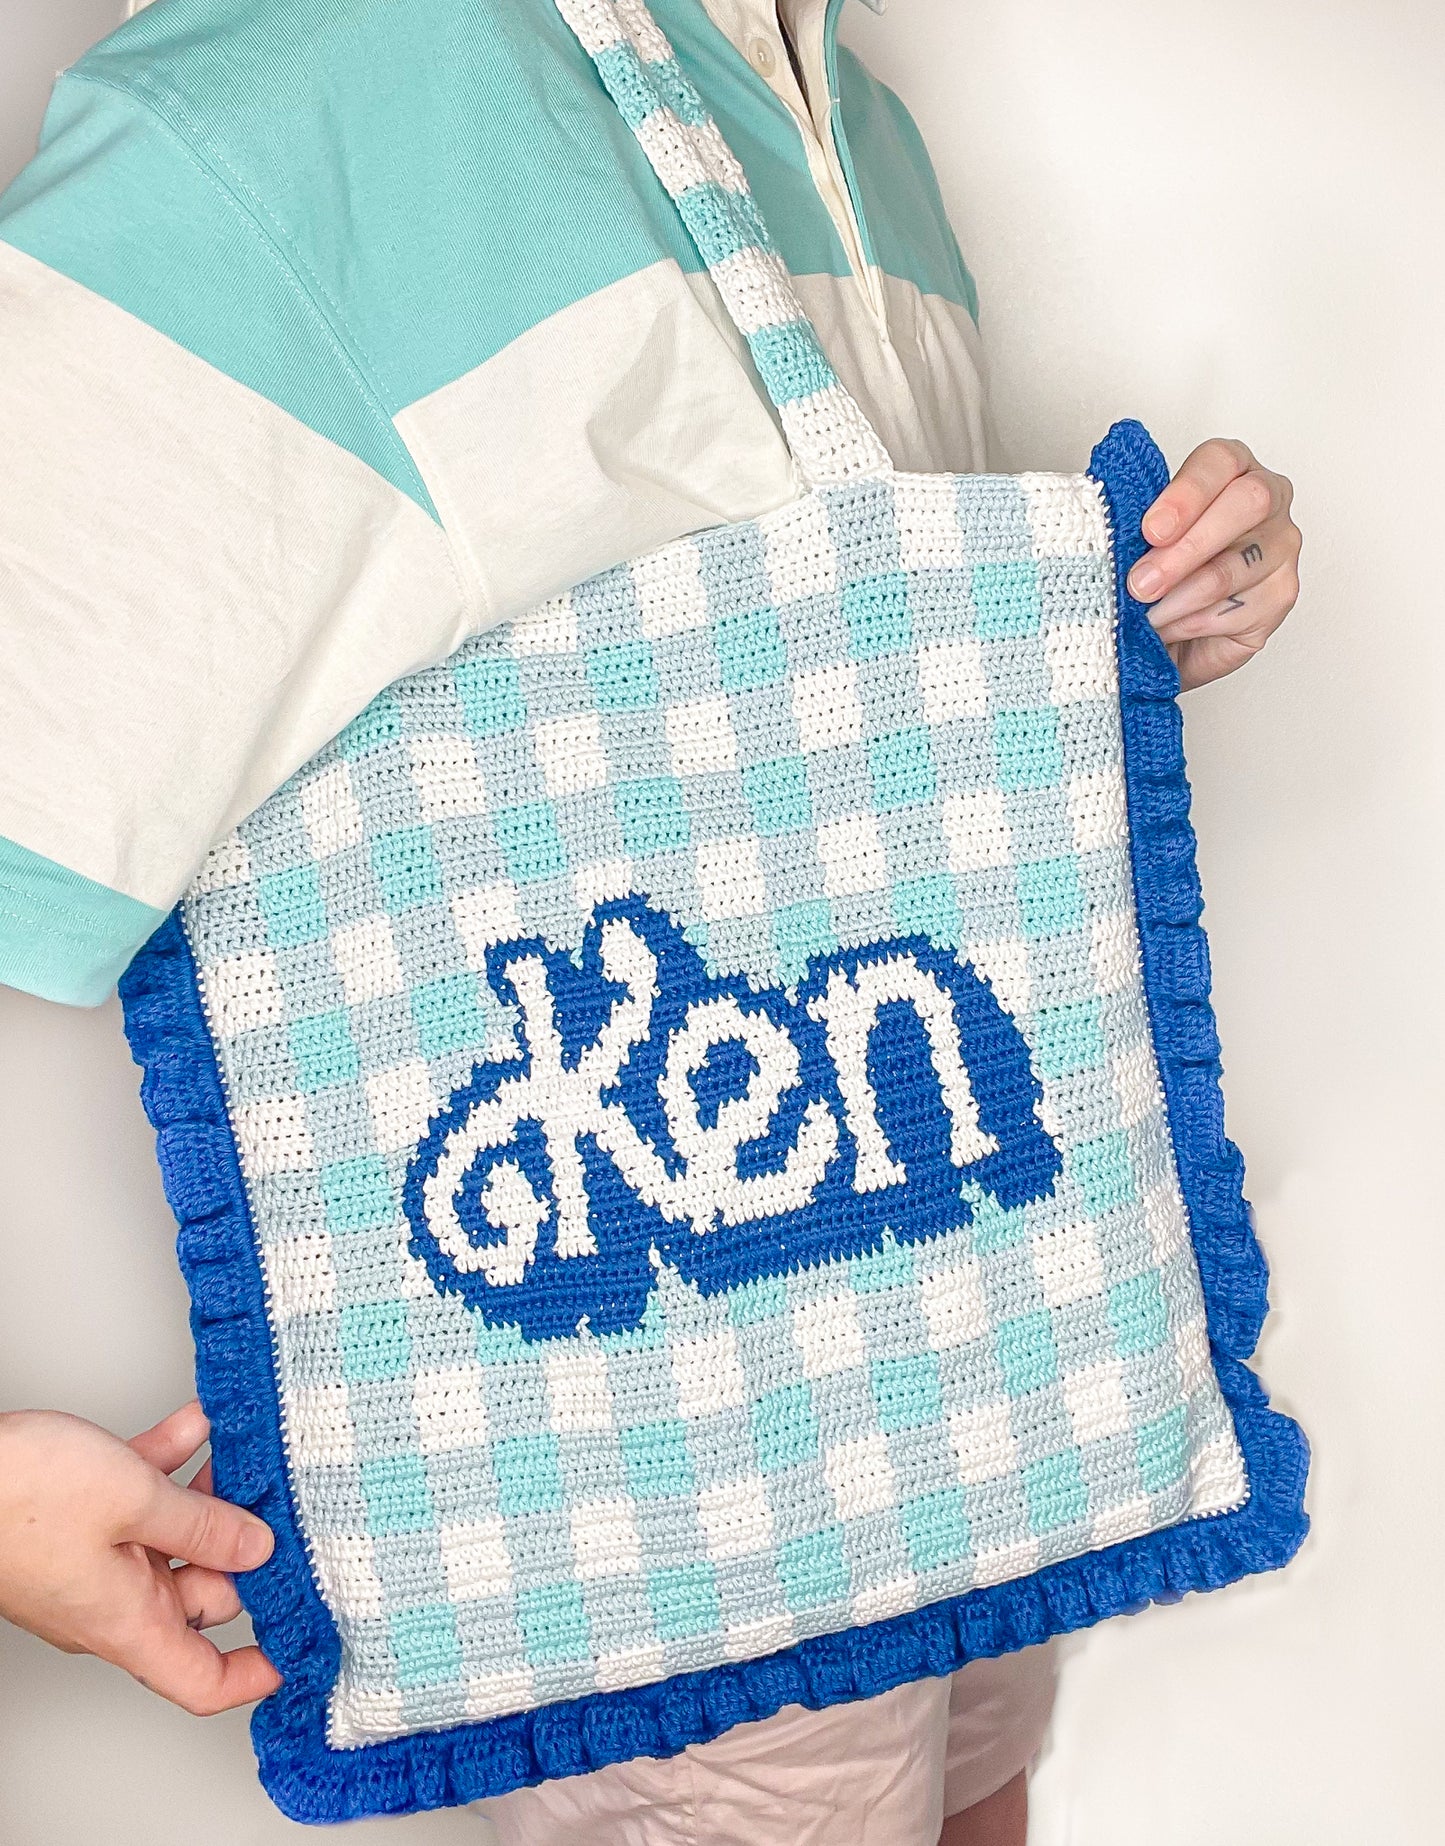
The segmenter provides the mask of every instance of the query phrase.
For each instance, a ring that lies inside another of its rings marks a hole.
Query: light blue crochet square
[[[349,1016],[345,1010],[339,1010],[295,1020],[288,1029],[289,1046],[296,1068],[298,1085],[303,1092],[313,1092],[332,1085],[354,1082],[360,1073],[360,1057],[352,1035]]]
[[[658,1636],[664,1640],[677,1640],[717,1631],[721,1627],[722,1617],[714,1566],[700,1561],[682,1565],[658,1568],[647,1574],[647,1593],[652,1617]]]
[[[614,807],[621,830],[624,849],[630,855],[641,857],[681,849],[689,843],[690,830],[680,785],[675,777],[654,777],[621,782],[614,791]]]
[[[1086,1208],[1093,1216],[1101,1216],[1121,1206],[1134,1203],[1138,1197],[1130,1162],[1128,1139],[1123,1129],[1114,1131],[1082,1143],[1074,1148],[1068,1162],[1070,1173],[1082,1194]]]
[[[587,1659],[590,1651],[590,1634],[581,1586],[577,1582],[562,1581],[519,1589],[516,1596],[516,1619],[523,1636],[528,1661],[534,1665]]]
[[[368,1532],[374,1537],[380,1537],[433,1530],[435,1524],[432,1500],[423,1462],[418,1454],[379,1454],[362,1462],[360,1474],[362,1496],[366,1506]]]
[[[831,953],[837,946],[831,907],[826,899],[811,899],[779,907],[773,915],[773,937],[779,977],[786,986],[802,977],[811,956]]]
[[[724,689],[736,692],[763,686],[782,677],[787,667],[787,652],[778,624],[776,612],[772,607],[761,607],[753,610],[720,617],[714,626],[714,637]]]
[[[1037,1536],[1086,1519],[1089,1509],[1088,1487],[1082,1475],[1078,1452],[1071,1449],[1035,1462],[1025,1467],[1023,1476],[1031,1529]]]
[[[955,944],[960,938],[962,922],[953,880],[949,874],[933,874],[901,881],[892,887],[891,898],[893,917],[901,935],[924,935],[938,944]]]
[[[318,867],[313,863],[260,877],[256,883],[256,893],[265,922],[267,941],[273,948],[285,948],[320,939],[327,933],[327,916],[320,892]]]
[[[1114,1330],[1116,1349],[1120,1357],[1131,1357],[1153,1351],[1163,1344],[1168,1334],[1168,1312],[1157,1272],[1149,1271],[1116,1283],[1108,1292],[1108,1312]]]
[[[1161,1417],[1142,1425],[1137,1432],[1137,1458],[1141,1481],[1147,1492],[1156,1493],[1174,1485],[1184,1477],[1188,1467],[1189,1449],[1186,1411],[1182,1405],[1175,1407]]]
[[[1035,1022],[1035,1054],[1041,1074],[1051,1078],[1057,1078],[1103,1065],[1106,1053],[1097,997],[1039,1010]]]
[[[440,902],[445,894],[441,873],[432,849],[430,827],[421,826],[379,834],[373,842],[371,852],[372,865],[388,912],[394,915],[421,905]]]
[[[459,971],[418,985],[411,993],[411,1007],[422,1055],[430,1059],[485,1043],[489,1035],[487,1011],[481,1002],[477,975]]]
[[[759,1465],[766,1473],[815,1459],[818,1445],[818,1423],[812,1407],[811,1393],[806,1382],[798,1381],[766,1393],[753,1404],[751,1411],[752,1437]]]
[[[379,1154],[356,1155],[321,1168],[320,1180],[328,1228],[335,1232],[345,1233],[375,1228],[392,1222],[396,1209],[396,1201],[386,1161]]]
[[[936,1569],[968,1556],[972,1541],[972,1531],[966,1511],[964,1492],[959,1486],[950,1486],[905,1502],[899,1509],[899,1517],[911,1567],[918,1572]]]
[[[642,1500],[690,1493],[694,1483],[693,1467],[687,1447],[685,1427],[681,1422],[672,1421],[633,1426],[621,1430],[619,1440],[630,1490]]]
[[[1020,864],[1016,870],[1016,883],[1021,919],[1025,933],[1032,938],[1042,938],[1082,927],[1084,916],[1084,902],[1076,865],[1072,858],[1059,857]]]
[[[911,646],[912,626],[909,608],[907,576],[900,570],[847,583],[841,594],[841,609],[849,631],[851,657],[857,661],[871,660],[887,654],[901,653]]]
[[[564,1487],[559,1465],[557,1437],[546,1431],[502,1438],[492,1446],[492,1463],[497,1485],[497,1505],[503,1515],[508,1516],[560,1510],[564,1503]]]
[[[871,1367],[872,1388],[880,1429],[889,1433],[937,1422],[942,1414],[938,1357],[933,1352],[877,1359]]]
[[[339,1335],[343,1358],[344,1375],[349,1382],[373,1381],[399,1376],[407,1371],[411,1355],[406,1306],[402,1301],[383,1300],[349,1304],[341,1309]]]
[[[750,765],[743,773],[742,784],[758,832],[766,837],[809,826],[813,818],[806,760],[803,756],[793,755]]]
[[[978,562],[973,568],[971,590],[975,608],[975,632],[981,637],[991,639],[1022,637],[1036,633],[1040,627],[1042,612],[1038,570],[1031,557],[1010,560]]]
[[[1056,785],[1063,776],[1064,759],[1058,733],[1058,716],[1053,706],[998,711],[994,723],[994,745],[1000,786],[1007,791]]]
[[[586,655],[586,670],[599,712],[618,712],[645,710],[657,705],[660,694],[659,680],[650,645],[646,641],[636,640],[594,649]]]
[[[849,1592],[849,1575],[841,1528],[830,1526],[786,1541],[777,1547],[777,1572],[790,1610],[800,1611],[845,1598]]]
[[[1058,1358],[1050,1316],[1044,1309],[1000,1321],[995,1338],[996,1356],[1010,1397],[1021,1397],[1050,1383],[1058,1376]]]
[[[457,1632],[456,1612],[450,1603],[440,1603],[403,1608],[392,1614],[389,1625],[389,1637],[397,1671],[397,1685],[404,1690],[447,1683],[462,1670],[463,1656]]]
[[[931,800],[936,791],[937,783],[928,730],[920,726],[898,730],[875,739],[870,748],[869,763],[877,809],[885,812]]]
[[[516,660],[498,653],[491,653],[459,663],[454,669],[453,680],[470,732],[481,738],[488,738],[519,727],[525,722],[527,712],[521,693]]]

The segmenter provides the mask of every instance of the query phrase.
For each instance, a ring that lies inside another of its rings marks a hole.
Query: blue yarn
[[[269,1327],[249,1208],[192,961],[177,914],[168,918],[121,981],[126,1025],[179,1234],[178,1254],[191,1291],[199,1396],[212,1422],[216,1491],[264,1517],[277,1536],[272,1559],[238,1583],[261,1642],[286,1681],[253,1715],[252,1731],[263,1782],[281,1810],[296,1821],[329,1822],[454,1805],[643,1754],[664,1757],[795,1702],[818,1710],[1125,1613],[1285,1564],[1304,1540],[1307,1446],[1297,1425],[1271,1408],[1248,1366],[1265,1312],[1267,1275],[1242,1194],[1242,1160],[1224,1134],[1218,1059],[1173,668],[1142,607],[1127,594],[1126,573],[1143,550],[1139,521],[1168,476],[1161,455],[1138,423],[1120,422],[1095,449],[1090,470],[1105,490],[1115,537],[1123,721],[1135,891],[1148,1001],[1180,1176],[1208,1308],[1215,1367],[1245,1459],[1251,1494],[1240,1510],[1186,1523],[861,1629],[806,1641],[775,1655],[480,1723],[336,1752],[325,1741],[326,1701],[340,1664],[339,1638],[312,1576],[286,1473]]]

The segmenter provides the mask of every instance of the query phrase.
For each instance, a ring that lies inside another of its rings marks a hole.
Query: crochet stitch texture
[[[218,1490],[256,1508],[279,1532],[275,1558],[242,1587],[287,1685],[254,1720],[264,1779],[286,1812],[313,1821],[452,1803],[638,1754],[665,1754],[783,1705],[859,1697],[1163,1597],[1285,1562],[1302,1537],[1303,1441],[1245,1370],[1264,1310],[1264,1275],[1223,1122],[1172,667],[1123,583],[1163,462],[1137,425],[1117,425],[1084,478],[897,475],[820,351],[731,157],[641,5],[562,4],[695,235],[781,416],[807,491],[765,519],[706,532],[609,572],[387,691],[223,844],[123,985],[192,1293],[201,1394],[214,1423]]]

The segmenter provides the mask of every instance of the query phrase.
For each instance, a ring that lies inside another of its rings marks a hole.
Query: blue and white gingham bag
[[[455,1803],[639,1755],[663,1756],[792,1702],[825,1707],[1285,1561],[1303,1537],[1304,1442],[1245,1369],[1263,1319],[1266,1283],[1223,1119],[1172,665],[1123,583],[1164,464],[1138,425],[1116,425],[1082,477],[900,475],[822,353],[735,162],[640,0],[558,0],[686,221],[776,407],[807,491],[763,519],[704,531],[602,575],[387,691],[224,842],[123,982],[127,1018],[180,1232],[219,1492],[255,1509],[277,1532],[275,1556],[241,1588],[284,1685],[253,1723],[264,1781],[285,1812],[311,1822]]]

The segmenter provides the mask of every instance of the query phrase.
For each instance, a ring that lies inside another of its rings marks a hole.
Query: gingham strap
[[[730,315],[745,338],[765,390],[778,410],[791,452],[805,482],[813,487],[891,471],[891,461],[881,439],[831,366],[754,201],[742,170],[643,0],[556,0],[557,8],[596,65],[603,82],[678,209]]]

